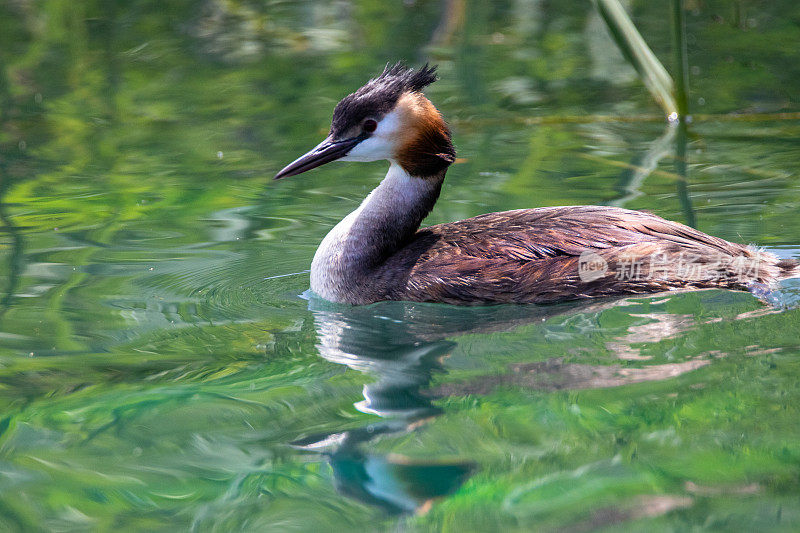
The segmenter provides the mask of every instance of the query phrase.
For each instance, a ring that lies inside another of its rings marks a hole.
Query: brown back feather
[[[745,289],[752,283],[772,283],[785,269],[774,256],[711,236],[679,223],[668,221],[648,213],[602,206],[578,206],[531,209],[493,213],[419,230],[408,244],[390,258],[375,274],[377,283],[387,288],[386,298],[457,303],[546,302],[589,297],[646,293],[684,287],[693,288],[718,287]],[[596,253],[609,263],[606,275],[585,283],[579,276],[579,254],[588,250]],[[762,265],[748,277],[735,276],[731,264],[733,258],[741,258],[750,264]],[[619,275],[627,262],[641,261],[641,271],[636,279]],[[702,274],[680,272],[680,258],[690,258]],[[651,273],[647,258],[663,259]]]

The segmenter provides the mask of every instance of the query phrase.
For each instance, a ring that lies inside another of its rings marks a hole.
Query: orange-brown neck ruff
[[[400,114],[403,126],[396,153],[396,160],[411,176],[423,178],[440,176],[455,159],[455,149],[452,144],[449,128],[434,105],[420,92],[407,92],[400,97],[395,108]]]

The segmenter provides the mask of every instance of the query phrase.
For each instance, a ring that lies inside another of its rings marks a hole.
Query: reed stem
[[[683,7],[683,0],[672,0],[673,59],[674,63],[675,97],[679,118],[682,122],[689,113],[688,104],[688,66],[686,36],[686,32],[685,11]]]

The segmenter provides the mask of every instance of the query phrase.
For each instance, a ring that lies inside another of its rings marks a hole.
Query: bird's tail
[[[766,303],[779,308],[797,306],[799,302],[794,295],[795,291],[779,286],[779,281],[794,278],[800,278],[800,262],[794,259],[782,259],[769,252],[757,250],[758,258],[763,261],[764,269],[758,279],[754,279],[747,286],[748,290],[755,296]]]
[[[778,270],[778,280],[800,277],[800,262],[794,259],[782,259],[775,263],[775,265]]]
[[[762,248],[757,248],[753,246],[748,246],[745,254],[735,259],[746,259],[747,272],[752,275],[751,281],[762,283],[771,286],[776,286],[779,281],[800,276],[800,263],[795,259],[790,258],[782,259],[773,253]]]

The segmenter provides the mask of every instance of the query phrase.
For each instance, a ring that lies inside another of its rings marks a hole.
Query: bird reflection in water
[[[591,315],[617,305],[631,305],[624,300],[539,306],[458,307],[406,302],[383,302],[367,306],[346,306],[312,297],[308,303],[314,317],[320,355],[327,360],[372,376],[374,380],[363,387],[363,399],[354,406],[361,412],[377,415],[381,420],[362,427],[341,432],[310,435],[290,443],[296,448],[323,454],[331,465],[337,490],[344,495],[394,514],[426,512],[434,500],[454,493],[478,468],[469,460],[416,460],[393,454],[377,454],[363,451],[367,444],[388,435],[399,435],[415,430],[442,413],[432,402],[437,398],[466,394],[481,395],[489,393],[498,386],[519,386],[542,390],[601,388],[670,378],[708,364],[711,358],[701,357],[681,363],[648,365],[645,369],[628,369],[615,365],[602,366],[563,363],[560,359],[510,365],[507,375],[490,374],[476,382],[431,387],[434,374],[446,372],[443,362],[458,344],[453,339],[466,334],[509,331],[526,324],[539,323],[546,329],[547,319],[560,315],[587,313]],[[683,316],[666,313],[656,313],[644,316],[650,325],[630,327],[627,334],[606,345],[620,360],[633,359],[631,345],[646,339],[651,342],[679,334],[689,328]]]
[[[344,365],[374,377],[375,381],[364,385],[363,399],[354,405],[359,411],[380,416],[381,420],[363,427],[339,433],[315,435],[293,442],[293,446],[323,453],[331,465],[338,490],[345,495],[393,514],[425,512],[435,499],[455,492],[474,471],[474,463],[467,461],[412,460],[395,454],[385,455],[366,453],[361,449],[365,444],[383,436],[411,431],[442,412],[423,392],[429,385],[434,373],[443,371],[441,362],[457,344],[444,339],[446,334],[431,335],[442,327],[416,320],[411,315],[425,311],[424,306],[395,302],[362,307],[341,306],[313,298],[309,306],[313,313],[319,342],[318,347],[321,356],[332,362]]]

